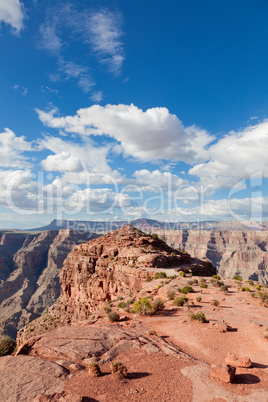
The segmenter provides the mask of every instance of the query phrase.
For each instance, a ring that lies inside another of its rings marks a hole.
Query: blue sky
[[[132,219],[143,217],[169,221],[191,221],[221,219],[258,220],[267,219],[268,205],[267,183],[268,169],[268,83],[267,76],[268,58],[267,45],[268,41],[267,4],[264,0],[242,0],[218,2],[212,0],[183,2],[175,0],[96,1],[0,0],[0,209],[1,227],[28,228],[48,223],[51,219]]]

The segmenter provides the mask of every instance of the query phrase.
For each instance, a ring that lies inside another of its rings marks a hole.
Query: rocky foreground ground
[[[192,260],[177,267],[167,263],[164,267],[158,265],[159,249],[154,239],[148,238],[147,244],[141,240],[147,236],[137,232],[134,237],[135,248],[128,247],[131,261],[126,264],[123,253],[129,240],[124,232],[117,239],[124,243],[113,258],[106,251],[116,249],[113,235],[100,251],[95,240],[80,246],[67,259],[61,275],[63,291],[60,301],[47,313],[20,332],[19,339],[21,343],[16,356],[0,357],[0,400],[7,401],[129,401],[186,401],[207,402],[240,401],[268,401],[268,317],[266,303],[259,296],[268,290],[254,282],[244,283],[239,280],[222,280],[216,277],[192,275],[191,266],[196,268]],[[237,361],[232,361],[232,365],[238,366],[233,380],[229,383],[221,371],[230,360],[225,360],[229,353],[239,356]],[[118,256],[118,283],[113,288],[111,276],[107,278],[103,261],[109,261],[108,270]],[[160,305],[154,301],[165,300],[164,307],[150,311],[137,311],[138,299],[146,300],[152,305]],[[127,378],[111,373],[111,363],[119,360],[128,370]],[[137,242],[141,244],[147,267],[140,265],[137,259],[133,268],[133,254],[137,247]],[[98,363],[102,373],[99,377],[91,376],[92,362]],[[89,268],[85,260],[91,261],[95,267],[88,274],[86,284],[80,281]],[[160,257],[174,254],[163,246]],[[119,321],[111,322],[111,312],[119,314]],[[212,376],[211,366],[216,365],[216,378]],[[100,289],[98,303],[94,303],[97,294],[97,283]],[[204,323],[192,318],[200,316],[203,312]],[[93,249],[99,254],[93,262],[92,258]],[[88,299],[84,311],[82,301],[87,295]],[[138,274],[139,282],[135,281],[135,272],[143,274]],[[124,285],[131,279],[129,290]],[[149,254],[156,258],[155,263],[149,258]],[[118,287],[125,274],[127,279]],[[182,293],[187,286],[189,293]],[[176,257],[184,259],[179,252]],[[63,306],[67,301],[65,315]],[[94,291],[89,293],[92,283]],[[184,301],[182,306],[180,301],[184,295]],[[250,361],[251,367],[244,363]],[[152,254],[146,251],[151,248]]]

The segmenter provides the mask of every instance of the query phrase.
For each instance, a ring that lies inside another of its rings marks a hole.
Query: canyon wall
[[[192,256],[202,259],[209,259],[217,269],[220,275],[227,278],[231,278],[236,274],[240,274],[244,280],[250,279],[258,281],[262,283],[268,283],[268,255],[267,251],[268,241],[268,231],[233,231],[179,230],[170,230],[165,231],[159,231],[158,234],[172,247],[180,249],[189,252]]]
[[[37,234],[17,233],[1,233],[0,244],[0,334],[5,334],[15,337],[17,330],[21,328],[33,319],[39,316],[45,308],[51,306],[60,295],[59,272],[67,255],[76,244],[84,243],[90,239],[98,236],[94,234],[86,233],[81,233],[69,230],[60,230],[58,231],[48,231]]]

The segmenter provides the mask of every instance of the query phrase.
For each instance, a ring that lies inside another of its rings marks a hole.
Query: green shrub
[[[242,289],[240,290],[250,292],[251,290],[247,287],[242,287]]]
[[[127,300],[126,304],[127,304],[128,307],[129,305],[134,303],[135,299],[133,298],[129,298],[131,299]]]
[[[256,285],[254,286],[256,290],[261,290],[261,286],[260,285]]]
[[[187,285],[188,286],[184,286],[180,291],[180,293],[188,294],[189,293],[194,293],[194,291],[192,287]]]
[[[158,240],[159,238],[157,234],[155,233],[154,233],[151,235],[154,240]]]
[[[250,284],[248,285],[254,286],[254,282],[255,281],[251,280],[246,281]]]
[[[173,304],[176,306],[183,306],[187,301],[188,303],[188,298],[184,296],[178,296],[174,298]]]
[[[0,356],[4,356],[9,355],[14,352],[14,351],[16,347],[16,341],[8,336],[4,337],[0,340]]]
[[[208,286],[206,282],[201,282],[200,284],[200,288],[208,288]]]
[[[181,277],[185,277],[186,275],[187,274],[183,271],[179,271],[179,276]]]
[[[191,321],[192,320],[196,320],[202,322],[202,323],[206,323],[209,321],[206,318],[204,313],[203,312],[199,312],[194,314],[193,312],[190,316]]]
[[[154,300],[152,304],[153,311],[157,311],[162,310],[165,308],[165,304],[163,300],[159,298],[158,298],[154,299]]]
[[[157,272],[154,276],[155,281],[156,279],[167,278],[167,276],[165,272]]]
[[[226,295],[228,292],[228,286],[226,285],[221,285],[220,288],[220,290],[224,292]]]
[[[213,275],[212,277],[213,279],[220,280],[221,279],[219,275]]]
[[[203,301],[202,300],[202,298],[203,297],[200,296],[196,297],[196,301],[199,302]]]
[[[258,292],[257,296],[261,301],[267,305],[268,305],[268,292]]]
[[[237,274],[233,276],[234,281],[235,280],[242,281],[243,279],[241,275]]]
[[[118,321],[120,320],[120,316],[117,312],[113,311],[109,313],[108,316],[109,320],[112,322]]]
[[[140,315],[148,315],[152,313],[153,312],[153,308],[148,298],[141,298],[133,304],[133,309],[132,307],[131,311]]]
[[[127,306],[128,305],[124,302],[120,302],[118,305],[118,308],[126,308]]]
[[[193,283],[193,280],[188,280],[187,283],[189,285],[193,285],[194,281]]]
[[[200,277],[199,282],[206,282],[206,280],[202,277]]]
[[[177,277],[177,275],[175,275],[167,277],[171,280],[178,278]]]
[[[198,284],[198,280],[196,279],[194,279],[192,280],[193,284]]]
[[[175,295],[175,291],[171,289],[169,289],[166,294],[169,300],[173,300]]]
[[[149,275],[146,280],[146,282],[150,282],[154,279]]]
[[[106,306],[105,308],[104,306],[104,311],[108,314],[113,310],[108,306]]]
[[[219,301],[215,299],[214,298],[211,302],[211,305],[215,306],[219,306]]]

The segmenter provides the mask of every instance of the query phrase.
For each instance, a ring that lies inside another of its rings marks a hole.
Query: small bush
[[[118,305],[118,308],[126,308],[127,306],[128,305],[124,302],[120,302]]]
[[[165,272],[157,272],[154,276],[155,281],[156,279],[167,278],[167,276]]]
[[[128,307],[129,305],[134,303],[135,299],[133,298],[129,298],[131,299],[127,300],[126,304],[127,304]]]
[[[254,286],[254,282],[255,281],[251,280],[246,281],[250,284],[248,285]]]
[[[112,309],[108,306],[106,306],[105,308],[104,306],[104,310],[107,314],[111,313]]]
[[[166,294],[169,300],[173,300],[175,295],[175,291],[171,289],[170,288],[167,292],[167,294]]]
[[[261,286],[259,285],[255,285],[255,289],[257,290],[261,290]]]
[[[179,271],[179,276],[181,277],[185,277],[186,275],[187,274],[183,271]]]
[[[152,336],[152,335],[156,335],[156,331],[152,329],[150,329],[146,331],[146,334]]]
[[[199,281],[200,283],[205,282],[207,281],[202,277],[200,277]]]
[[[140,315],[148,315],[152,313],[153,312],[153,308],[148,298],[142,298],[135,302],[131,311]]]
[[[154,233],[151,235],[154,240],[158,240],[159,238],[157,234],[155,233]]]
[[[188,298],[184,296],[178,296],[174,298],[173,304],[176,306],[183,306],[187,301],[188,303]]]
[[[171,281],[172,280],[177,278],[177,275],[173,275],[168,277]]]
[[[108,316],[108,317],[111,322],[115,322],[120,320],[120,316],[117,312],[113,311],[109,313]]]
[[[198,284],[198,280],[196,279],[194,279],[192,280],[193,284]]]
[[[150,282],[154,279],[149,275],[146,280],[146,282]]]
[[[116,299],[119,301],[125,299],[121,296],[120,296]]]
[[[190,316],[191,321],[192,320],[196,320],[202,322],[202,323],[206,323],[209,321],[206,318],[204,313],[203,312],[199,312],[194,314],[193,312]]]
[[[194,284],[193,280],[188,280],[187,283],[189,285],[193,285]]]
[[[194,291],[192,287],[187,285],[188,286],[184,286],[180,291],[180,293],[188,294],[189,293],[194,293]]]
[[[4,356],[9,355],[14,352],[14,351],[16,347],[16,341],[8,336],[4,337],[0,340],[0,356]]]
[[[111,369],[112,374],[116,374],[120,376],[121,377],[127,377],[127,370],[126,366],[125,366],[120,362],[112,362]]]
[[[251,291],[250,288],[246,287],[242,287],[242,289],[240,290],[250,292]]]
[[[164,309],[165,308],[165,304],[163,300],[159,298],[157,298],[153,301],[152,305],[153,311],[159,311]]]
[[[200,288],[208,288],[208,286],[206,282],[201,282],[200,284]]]
[[[202,300],[202,298],[203,297],[200,296],[196,297],[196,301],[199,302],[203,301]]]
[[[226,295],[228,292],[228,286],[226,285],[221,285],[220,288],[220,290],[224,292]]]
[[[222,278],[218,275],[213,275],[212,278],[214,279],[219,280]]]
[[[233,276],[234,281],[235,280],[242,281],[243,279],[241,275],[237,274]]]
[[[267,305],[268,305],[268,292],[258,292],[258,293],[257,297],[264,303]]]
[[[160,289],[162,286],[163,285],[158,285],[158,289]]]
[[[215,299],[214,298],[211,302],[211,305],[215,306],[219,306],[219,301]]]

